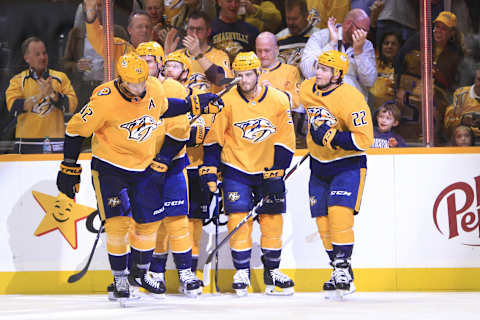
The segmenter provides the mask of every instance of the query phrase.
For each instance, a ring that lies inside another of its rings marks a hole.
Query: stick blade
[[[210,283],[210,273],[212,262],[208,262],[207,264],[206,262],[203,268],[203,282],[205,287],[209,285]]]
[[[67,283],[73,283],[78,281],[79,280],[85,275],[86,271],[87,270],[83,270],[78,273],[74,274],[69,277],[67,281],[69,282]]]

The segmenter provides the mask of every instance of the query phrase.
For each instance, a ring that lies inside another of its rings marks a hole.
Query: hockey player
[[[60,192],[73,199],[80,183],[81,165],[76,163],[83,140],[93,134],[92,143],[92,176],[99,210],[106,229],[108,255],[114,279],[114,295],[118,298],[130,298],[130,292],[127,277],[127,253],[129,244],[132,249],[133,268],[142,269],[141,284],[148,291],[158,294],[158,289],[152,281],[147,272],[155,242],[155,235],[159,222],[159,217],[154,210],[138,210],[137,206],[156,208],[163,206],[157,198],[149,198],[152,193],[162,194],[169,163],[175,154],[170,148],[164,148],[155,155],[157,128],[161,126],[163,119],[185,113],[191,110],[197,114],[201,112],[218,112],[221,108],[221,101],[216,105],[208,104],[216,95],[208,94],[188,97],[188,99],[167,99],[161,83],[156,79],[148,76],[148,67],[144,60],[133,54],[126,54],[119,59],[117,66],[119,77],[96,88],[88,104],[68,122],[65,137],[64,160],[61,164],[57,179],[57,186]],[[134,223],[132,236],[127,238],[132,216]]]
[[[194,177],[189,166],[188,175],[188,188],[189,199],[188,208],[183,213],[189,213],[188,226],[186,229],[189,233],[189,237],[180,237],[170,232],[169,211],[173,211],[179,202],[170,202],[169,207],[165,206],[165,214],[168,216],[160,226],[157,235],[156,246],[154,251],[150,270],[154,272],[160,278],[164,278],[169,247],[173,255],[175,261],[177,261],[176,255],[184,255],[187,250],[177,247],[176,242],[189,240],[189,247],[191,255],[191,269],[194,273],[197,267],[203,223],[203,217],[196,219],[196,216],[192,218],[192,213],[196,213],[199,206],[196,200],[202,193],[199,192],[198,173]],[[190,61],[186,56],[176,52],[167,55],[165,62],[165,74],[166,78],[165,82],[170,81],[180,84],[180,82],[184,84],[190,72]],[[191,146],[201,144],[206,133],[203,116],[195,121],[191,128],[187,124],[189,132],[186,138],[190,137],[187,142],[187,146]],[[201,293],[200,280],[189,286],[185,286],[180,280],[180,291],[189,296],[194,296]],[[191,162],[197,163],[203,154],[191,153],[191,148],[186,148]],[[187,199],[181,204],[187,206]],[[210,116],[205,119],[211,119]]]
[[[164,120],[166,133],[165,140],[171,148],[176,148],[178,152],[173,160],[174,166],[167,171],[167,177],[164,192],[164,207],[156,209],[163,217],[157,233],[156,243],[150,268],[150,274],[158,283],[159,287],[165,289],[165,268],[167,252],[170,246],[178,271],[181,291],[189,296],[195,296],[201,293],[201,281],[197,279],[191,270],[192,260],[192,244],[187,216],[188,212],[187,181],[183,172],[188,162],[185,145],[190,136],[189,117],[183,115]],[[175,98],[185,98],[190,91],[173,78],[161,76],[159,70],[164,70],[163,61],[167,62],[164,57],[163,48],[154,41],[140,44],[136,51],[146,62],[157,61],[149,64],[150,75],[157,76],[161,81],[168,96]],[[162,147],[163,137],[161,134],[157,140],[157,152]]]
[[[300,89],[300,99],[308,114],[310,123],[307,145],[311,155],[309,190],[311,214],[316,221],[319,232],[333,268],[332,278],[324,283],[323,290],[332,292],[336,289],[340,295],[354,291],[353,278],[350,261],[354,242],[354,235],[353,231],[354,215],[358,213],[362,196],[367,166],[365,152],[373,141],[373,128],[370,110],[361,92],[352,86],[343,82],[343,78],[348,70],[348,59],[345,54],[337,51],[326,51],[317,58],[316,76],[303,82]]]
[[[203,184],[207,186],[211,192],[215,192],[217,187],[217,172],[221,169],[223,177],[224,206],[228,216],[228,230],[232,231],[260,199],[264,200],[263,206],[257,210],[262,235],[261,239],[262,261],[264,265],[264,278],[267,294],[281,294],[274,289],[282,289],[284,294],[293,294],[293,281],[279,270],[282,245],[281,240],[283,224],[282,214],[286,212],[284,173],[289,166],[294,152],[295,139],[290,110],[290,99],[288,94],[271,87],[259,85],[260,60],[253,52],[240,52],[232,63],[235,76],[241,78],[239,84],[223,96],[226,106],[222,113],[218,114],[204,142],[204,164],[198,171]],[[252,243],[251,235],[253,224],[252,219],[235,233],[230,240],[231,253],[236,271],[232,285],[238,295],[246,295],[250,282],[250,263]]]

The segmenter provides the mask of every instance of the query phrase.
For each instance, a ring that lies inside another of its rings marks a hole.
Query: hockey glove
[[[165,182],[166,174],[168,170],[168,165],[164,162],[161,160],[157,158],[155,158],[150,165],[148,169],[150,173],[149,182],[149,183],[157,189],[159,193],[163,195],[163,189]]]
[[[203,166],[199,168],[199,173],[201,185],[202,187],[210,192],[215,193],[217,190],[217,168],[212,166]]]
[[[82,169],[80,164],[72,163],[68,163],[64,161],[60,164],[60,169],[57,175],[57,180],[56,182],[58,190],[66,195],[72,199],[75,197],[75,193],[79,193],[80,176]]]
[[[313,117],[311,120],[310,132],[313,140],[317,145],[326,146],[331,149],[337,149],[332,143],[335,136],[337,132],[337,129],[331,127],[326,121],[318,119],[318,117]]]
[[[271,169],[265,168],[265,170],[263,173],[263,179],[262,183],[260,187],[260,192],[262,197],[265,198],[265,197],[274,198],[283,196],[286,190],[285,187],[285,183],[283,178],[284,174],[284,169]]]
[[[208,93],[193,95],[187,97],[187,102],[192,111],[194,115],[219,113],[223,109],[224,105],[223,101],[216,94]]]

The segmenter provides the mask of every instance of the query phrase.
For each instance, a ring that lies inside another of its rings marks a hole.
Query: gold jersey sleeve
[[[192,147],[187,147],[187,152],[190,162],[189,169],[195,169],[199,167],[203,162],[203,158],[204,154],[203,145],[202,144]],[[204,114],[199,117],[193,122],[191,126],[203,126],[209,130],[211,127],[214,120],[215,116],[214,114]]]
[[[281,146],[293,154],[295,149],[295,139],[293,125],[291,118],[290,101],[286,93],[270,87],[263,87],[259,96],[253,100],[247,100],[235,87],[222,97],[226,107],[216,116],[210,131],[207,135],[204,145],[218,144],[222,147],[221,158],[222,163],[238,171],[249,174],[256,174],[261,173],[267,168],[271,168],[274,163],[275,146]]]
[[[271,83],[275,88],[280,90],[289,92],[292,98],[292,108],[294,109],[298,107],[300,102],[299,97],[299,90],[301,82],[300,74],[297,67],[279,62],[276,66],[268,69],[262,69],[262,71],[259,82],[261,83],[265,80]]]
[[[186,82],[188,87],[192,88],[196,88],[206,92],[218,93],[222,88],[222,87],[216,85],[208,80],[206,76],[205,71],[196,59],[190,55],[189,52],[184,49],[181,49],[176,52],[181,53],[189,59],[191,63],[191,69],[190,73]],[[204,53],[204,56],[211,62],[216,65],[221,67],[225,73],[225,77],[229,78],[233,76],[233,74],[230,68],[230,61],[228,55],[224,51],[211,47],[208,51]]]
[[[79,136],[88,137],[92,135],[92,156],[123,169],[133,171],[142,171],[150,164],[155,154],[156,129],[165,121],[159,118],[168,110],[168,104],[163,86],[157,78],[149,77],[146,82],[146,94],[141,98],[134,101],[123,95],[119,89],[117,80],[106,83],[96,88],[93,93],[88,104],[78,113],[74,115],[67,125],[66,134],[70,136]]]
[[[312,157],[321,162],[325,163],[365,154],[365,151],[373,144],[373,128],[372,119],[369,107],[360,91],[348,84],[344,83],[333,90],[324,92],[317,89],[315,83],[315,78],[310,78],[302,83],[300,90],[300,100],[307,112],[309,119],[318,114],[324,109],[335,118],[337,123],[334,127],[339,131],[344,132],[351,132],[353,144],[358,150],[345,150],[339,147],[333,150],[327,147],[321,146],[314,142],[309,130],[307,136],[307,145]]]
[[[21,113],[17,118],[16,135],[17,138],[44,138],[47,136],[50,138],[63,138],[65,130],[64,119],[64,115],[61,109],[55,107],[53,102],[48,96],[36,102],[31,111]],[[7,108],[10,112],[15,101],[28,99],[39,94],[39,90],[37,82],[31,75],[29,70],[26,70],[14,76],[10,81],[9,86],[5,92]],[[49,69],[48,72],[51,79],[53,91],[66,97],[68,101],[68,109],[64,111],[72,113],[76,109],[78,101],[76,95],[69,79],[65,73]]]
[[[105,48],[104,31],[103,26],[100,24],[98,18],[92,23],[85,23],[87,34],[88,40],[94,49],[101,57],[105,58],[105,54],[104,52]],[[114,66],[115,66],[119,58],[123,55],[130,52],[136,49],[128,42],[118,37],[113,37],[113,46]],[[116,71],[115,69],[115,74],[117,74]]]

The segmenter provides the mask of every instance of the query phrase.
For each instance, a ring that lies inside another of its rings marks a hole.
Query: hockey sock
[[[259,220],[261,232],[261,248],[267,248],[271,250],[281,250],[282,246],[282,240],[281,240],[283,228],[283,218],[282,214],[259,214]]]
[[[266,249],[262,248],[261,250],[263,254],[262,259],[265,269],[275,269],[279,268],[280,263],[281,249],[280,250],[276,250]]]
[[[189,251],[183,252],[172,252],[173,254],[174,261],[178,270],[185,269],[190,269],[192,266],[192,262],[191,249],[187,250]]]
[[[131,251],[131,258],[133,263],[132,267],[135,267],[139,269],[148,269],[150,265],[152,256],[153,250],[146,250],[144,251],[138,250],[132,246]]]
[[[127,254],[121,255],[113,255],[109,253],[108,256],[112,272],[122,272],[127,269]]]
[[[168,256],[168,253],[157,253],[153,252],[152,258],[150,266],[150,271],[158,273],[165,273],[166,269],[166,265]]]
[[[231,252],[234,266],[237,270],[240,269],[246,269],[250,268],[251,250],[252,249],[248,249],[240,251],[232,249]]]
[[[193,273],[194,272],[197,270],[198,260],[198,256],[193,256],[192,254],[192,265],[191,269]]]
[[[354,240],[353,226],[354,220],[353,209],[347,207],[341,206],[333,206],[328,208],[329,219],[329,223],[331,232],[333,251],[335,258],[350,258],[352,253]]]

